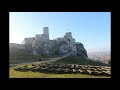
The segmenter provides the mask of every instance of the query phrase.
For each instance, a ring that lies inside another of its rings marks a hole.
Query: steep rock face
[[[30,52],[31,52],[41,55],[47,55],[51,56],[52,54],[52,56],[57,55],[62,56],[70,52],[72,53],[72,51],[70,47],[69,46],[66,41],[62,41],[60,42],[54,41],[54,43],[53,45],[49,43],[52,43],[50,42],[35,42],[34,45],[34,49],[32,45],[32,48],[31,45],[26,45],[26,49]],[[77,42],[76,44],[77,54],[79,56],[83,57],[83,59],[87,59],[88,57],[87,52],[82,43]],[[73,54],[74,56],[74,51]]]
[[[88,57],[87,52],[82,43],[77,42],[76,45],[77,51],[77,55],[83,57],[83,59],[88,59]]]
[[[36,40],[33,44],[24,45],[25,48],[29,54],[33,54],[32,53],[35,55],[42,55],[53,56],[57,56],[55,55],[59,56],[63,56],[71,52],[72,55],[76,55],[74,51],[73,53],[71,46],[70,48],[68,44],[66,41],[59,41],[59,42],[55,40],[44,42],[46,41],[40,41]],[[88,57],[87,52],[82,43],[77,42],[76,45],[77,55],[82,57],[84,59],[88,59]]]

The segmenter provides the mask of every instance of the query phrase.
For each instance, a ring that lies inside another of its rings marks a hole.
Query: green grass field
[[[79,56],[68,56],[70,57],[66,57],[62,59],[56,61],[53,63],[57,63],[70,64],[75,64],[88,65],[101,66],[111,66],[109,65],[104,63],[98,62],[93,61],[89,59],[90,60],[85,60],[83,59]]]
[[[26,50],[22,49],[12,48],[10,48],[9,61],[10,64],[17,64],[22,63],[33,62],[38,61],[39,57],[40,58],[42,57],[38,55],[32,55],[28,54]]]
[[[109,78],[111,77],[103,76],[95,76],[91,75],[79,74],[57,74],[49,73],[35,72],[27,71],[29,72],[24,72],[14,71],[14,69],[12,69],[16,66],[12,67],[10,67],[9,70],[9,78]],[[93,62],[88,60],[84,60],[79,56],[69,56],[71,57],[67,57],[57,61],[56,61],[52,63],[57,63],[70,64],[74,64],[89,65],[99,65],[97,66],[101,65],[99,66],[103,65],[107,66],[107,64],[105,64],[98,62]],[[37,60],[39,57],[40,56],[36,56],[24,54],[24,55],[20,53],[15,53],[16,51],[14,53],[10,54],[10,63],[20,63],[24,62],[23,63],[27,62],[31,62],[36,60],[37,62]]]

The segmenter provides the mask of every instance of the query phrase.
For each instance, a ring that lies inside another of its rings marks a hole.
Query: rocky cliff
[[[86,49],[85,49],[83,44],[78,42],[76,44],[77,53],[74,52],[72,50],[69,46],[66,41],[59,41],[61,42],[53,41],[55,42],[51,42],[55,44],[51,45],[50,44],[52,43],[49,42],[39,43],[39,46],[37,43],[35,47],[38,47],[35,49],[38,54],[45,55],[49,55],[54,56],[58,55],[59,56],[63,56],[70,52],[72,52],[74,53],[72,54],[80,56],[84,59],[88,59],[88,57]]]
[[[85,49],[83,44],[78,42],[76,44],[77,51],[77,55],[82,57],[84,59],[88,59],[88,57],[86,49]]]
[[[29,54],[40,55],[51,56],[55,57],[53,56],[63,56],[71,52],[72,55],[76,55],[80,56],[84,59],[88,59],[88,57],[86,49],[85,49],[83,44],[78,42],[76,43],[76,47],[77,51],[75,52],[73,52],[71,47],[69,47],[68,43],[65,41],[59,41],[59,42],[54,40],[52,41],[45,42],[41,42],[39,41],[38,43],[38,41],[33,44],[35,45],[29,44],[27,44],[23,45],[24,48],[27,52]]]

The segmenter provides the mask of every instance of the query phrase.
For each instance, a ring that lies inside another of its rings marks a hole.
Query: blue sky
[[[42,34],[43,32],[43,27],[49,27],[49,34],[50,39],[54,39],[58,37],[62,37],[65,33],[66,32],[72,32],[73,39],[74,37],[76,41],[76,42],[80,42],[83,43],[84,46],[88,52],[103,51],[110,51],[111,45],[111,13],[109,12],[10,12],[9,15],[9,19],[10,35],[9,33],[10,40],[9,38],[10,43],[21,43],[24,38],[27,37],[33,37],[37,34]]]

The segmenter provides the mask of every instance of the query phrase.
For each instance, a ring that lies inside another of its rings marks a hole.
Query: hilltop
[[[107,64],[97,61],[94,61],[90,59],[86,60],[84,59],[80,56],[69,56],[67,57],[66,57],[62,59],[56,61],[53,63],[57,63],[68,64],[74,64],[87,65],[101,66],[109,66],[111,65]]]

